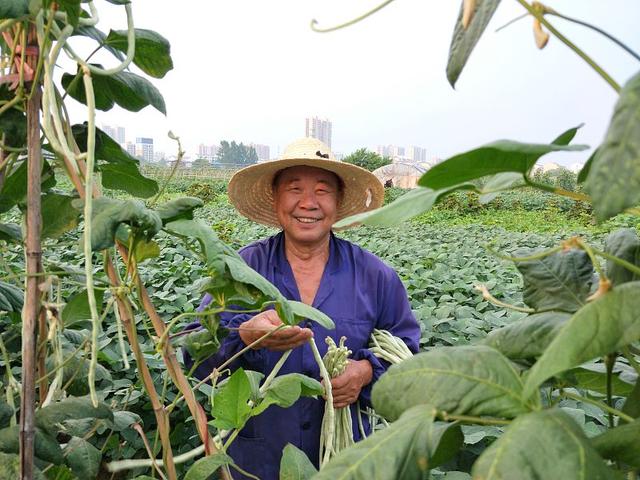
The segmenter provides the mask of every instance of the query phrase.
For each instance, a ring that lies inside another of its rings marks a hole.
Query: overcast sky
[[[304,135],[304,118],[313,114],[333,121],[333,151],[345,153],[379,144],[416,145],[427,148],[429,157],[443,158],[500,138],[547,143],[567,128],[586,123],[575,141],[596,146],[603,138],[617,96],[611,87],[554,36],[542,52],[535,47],[530,17],[495,34],[495,29],[525,11],[515,0],[503,0],[453,91],[444,76],[451,36],[461,1],[444,0],[397,0],[367,20],[343,30],[324,34],[314,33],[308,25],[314,17],[322,27],[338,24],[373,8],[380,0],[151,0],[134,0],[133,7],[136,27],[154,29],[170,40],[174,67],[163,80],[152,80],[165,96],[168,112],[166,117],[149,107],[135,114],[116,108],[98,115],[98,124],[125,125],[128,138],[147,135],[155,139],[156,149],[174,153],[172,143],[165,138],[169,129],[180,135],[189,155],[194,156],[200,143],[215,144],[224,139],[269,144],[273,158],[289,142]],[[547,4],[562,13],[595,23],[640,52],[640,0],[548,0]],[[557,18],[547,17],[561,31],[596,60],[621,84],[640,69],[640,63],[600,35]],[[102,30],[126,27],[124,9],[100,2]],[[586,160],[588,151],[547,157],[568,165]]]

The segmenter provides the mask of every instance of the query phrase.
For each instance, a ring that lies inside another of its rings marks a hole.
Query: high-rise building
[[[136,155],[136,144],[132,142],[126,142],[126,143],[124,146],[124,147],[128,154],[135,157]]]
[[[416,163],[426,162],[427,156],[427,150],[424,148],[416,146],[409,146],[407,149],[407,158],[413,162]]]
[[[198,158],[205,159],[210,162],[214,161],[219,148],[217,145],[208,145],[200,144],[198,148]]]
[[[404,157],[405,153],[405,149],[402,147],[394,145],[378,145],[375,152],[384,157],[395,158]]]
[[[154,143],[152,138],[141,137],[137,137],[136,140],[135,151],[136,149],[136,157],[140,158],[143,162],[152,162],[154,158]]]
[[[103,125],[102,130],[119,144],[125,144],[125,128],[120,126],[115,126]]]
[[[332,131],[332,122],[327,119],[321,119],[317,117],[309,117],[305,119],[305,136],[315,138],[320,140],[331,147]]]
[[[254,148],[256,152],[259,161],[266,161],[270,159],[270,147],[267,145],[251,143],[250,142],[249,146]]]

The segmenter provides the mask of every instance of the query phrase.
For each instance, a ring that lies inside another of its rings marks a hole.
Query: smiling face
[[[285,233],[287,239],[301,246],[311,246],[318,245],[327,239],[333,224],[337,218],[337,211],[340,192],[339,178],[331,172],[319,168],[304,166],[298,166],[285,169],[279,173],[273,186],[274,196],[274,208],[279,222]]]

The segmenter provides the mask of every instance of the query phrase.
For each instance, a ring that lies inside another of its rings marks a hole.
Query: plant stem
[[[36,353],[36,327],[41,306],[38,285],[38,278],[33,276],[41,271],[41,230],[42,226],[41,209],[41,182],[42,160],[40,137],[40,115],[41,89],[36,87],[34,94],[27,102],[28,165],[26,226],[27,230],[26,249],[26,266],[27,273],[25,298],[22,319],[22,387],[19,442],[20,446],[20,474],[22,480],[32,480],[34,473],[35,407]]]
[[[311,29],[316,32],[321,33],[325,33],[338,30],[352,25],[361,21],[372,15],[386,6],[393,2],[395,0],[386,0],[373,9],[358,17],[342,24],[333,27],[322,29],[317,27],[317,22],[314,18],[311,22]]]
[[[629,423],[633,422],[634,418],[602,402],[593,399],[568,392],[562,390],[561,395],[567,398],[582,402],[591,404],[598,407],[602,410],[617,416],[623,420]]]
[[[525,262],[539,260],[562,250],[564,248],[561,246],[553,247],[553,248],[524,257],[513,257],[501,254],[493,249],[488,245],[484,247],[491,253],[495,256],[499,258],[504,260],[508,260],[514,262]]]
[[[638,374],[640,377],[640,365],[636,360],[633,354],[630,350],[628,346],[624,346],[622,350],[623,351],[623,355]]]
[[[175,174],[179,165],[184,157],[185,152],[182,148],[180,138],[176,136],[171,134],[170,136],[173,140],[177,142],[178,146],[178,151],[177,155],[176,160],[169,175],[162,185],[155,197],[151,201],[148,206],[153,206],[159,199],[164,192],[167,186]]]
[[[483,298],[496,305],[505,308],[525,313],[534,313],[537,311],[535,309],[524,307],[520,307],[503,302],[494,297],[489,291],[485,285],[479,284],[474,286],[474,289],[482,293]]]
[[[528,186],[551,193],[573,199],[573,200],[589,202],[591,201],[590,197],[584,194],[563,189],[559,187],[556,187],[536,182],[525,177],[525,181]]]
[[[509,425],[511,422],[507,420],[480,417],[463,415],[453,415],[443,411],[441,412],[437,412],[437,416],[444,421],[457,421],[470,424],[491,425],[500,426]]]
[[[592,247],[592,250],[597,254],[608,260],[609,260],[633,272],[637,275],[640,275],[640,267],[637,266],[625,260],[610,254],[604,251],[602,251]]]
[[[613,388],[612,384],[613,376],[613,370],[616,360],[617,355],[614,353],[606,355],[604,361],[606,368],[606,389],[607,405],[611,408],[613,408]],[[609,427],[614,429],[614,421],[612,412],[609,409],[608,413]]]
[[[584,52],[578,47],[570,41],[549,23],[544,17],[544,13],[539,11],[533,7],[525,0],[517,0],[529,13],[543,24],[547,29],[579,56],[599,74],[616,92],[620,92],[621,88],[614,79]]]

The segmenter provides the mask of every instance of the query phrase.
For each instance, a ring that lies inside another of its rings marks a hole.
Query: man
[[[337,342],[341,336],[347,336],[346,344],[353,353],[345,372],[331,381],[335,408],[350,406],[353,425],[357,425],[357,401],[362,407],[370,405],[371,386],[389,366],[367,350],[369,338],[374,328],[387,330],[404,340],[413,352],[417,352],[420,331],[409,305],[405,289],[396,273],[374,255],[351,243],[336,237],[331,230],[335,222],[350,215],[380,207],[385,191],[376,177],[365,169],[335,160],[327,145],[313,138],[305,138],[288,146],[281,159],[248,167],[236,173],[229,183],[229,198],[241,214],[259,223],[279,227],[283,230],[276,235],[243,248],[239,253],[249,265],[275,285],[287,299],[308,303],[331,317],[336,326],[335,330],[328,330],[311,322],[277,332],[238,358],[230,367],[269,373],[284,351],[294,349],[279,373],[299,372],[319,380],[319,371],[307,341],[314,335],[321,354],[326,353],[325,337],[330,336]],[[302,398],[288,410],[273,405],[259,416],[251,419],[232,444],[228,452],[240,467],[264,480],[277,479],[282,449],[290,442],[304,451],[317,467],[321,424],[324,407],[323,399]],[[219,351],[196,369],[196,375],[204,379],[217,366],[282,323],[274,309],[253,316],[244,314],[223,318],[222,324],[231,329]],[[359,441],[360,433],[356,426],[353,437]],[[211,299],[204,297],[202,309]],[[367,432],[370,425],[363,419]]]

